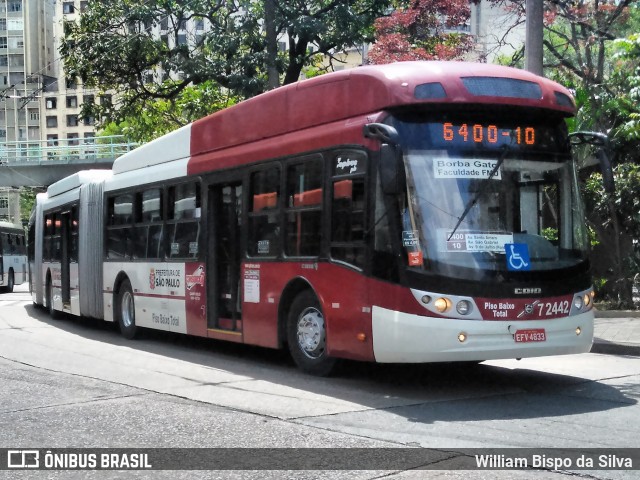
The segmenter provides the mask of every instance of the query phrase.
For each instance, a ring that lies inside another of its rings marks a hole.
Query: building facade
[[[56,80],[53,87],[43,94],[42,101],[43,120],[42,124],[43,138],[50,146],[73,146],[83,143],[91,143],[95,136],[95,119],[91,117],[84,117],[81,113],[83,104],[101,101],[94,90],[84,88],[79,78],[72,78],[65,75],[64,64],[57,53]],[[76,22],[89,3],[84,0],[54,0],[55,8],[53,25],[55,50],[58,52],[61,45],[64,40],[64,27],[67,22]]]
[[[53,48],[53,30],[54,0],[0,0],[0,158],[7,158],[8,152],[19,155],[23,151],[38,145],[42,137],[42,122],[41,96],[43,92],[51,83],[56,74],[54,60],[56,53]],[[19,223],[19,196],[16,189],[0,189],[0,219]]]

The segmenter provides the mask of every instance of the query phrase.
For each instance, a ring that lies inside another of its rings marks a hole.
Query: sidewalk
[[[640,356],[640,311],[595,311],[594,343],[591,352],[618,355],[623,355]]]

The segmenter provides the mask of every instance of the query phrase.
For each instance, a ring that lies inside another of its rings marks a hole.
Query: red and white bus
[[[82,172],[55,184],[39,197],[31,226],[35,237],[33,301],[51,310],[117,322],[123,335],[132,339],[141,327],[164,330],[274,348],[288,347],[297,365],[308,373],[328,374],[337,358],[382,362],[474,361],[588,352],[593,338],[592,290],[589,275],[588,240],[565,120],[576,112],[570,92],[556,83],[521,70],[482,64],[434,62],[408,62],[336,72],[276,89],[195,122],[117,158],[110,173]]]

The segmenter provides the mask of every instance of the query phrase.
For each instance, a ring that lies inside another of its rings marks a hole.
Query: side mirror
[[[598,161],[603,179],[603,185],[606,193],[610,194],[615,192],[615,185],[610,157],[610,143],[607,135],[597,132],[591,132],[580,131],[569,134],[569,139],[572,145],[582,145],[587,144],[597,148],[595,155]]]
[[[395,128],[385,124],[375,123],[364,125],[363,134],[366,138],[373,138],[381,141],[379,167],[379,171],[381,179],[381,186],[384,194],[390,195],[394,195],[398,193],[402,187],[403,172],[401,160],[402,160],[402,152],[399,143],[399,136]]]

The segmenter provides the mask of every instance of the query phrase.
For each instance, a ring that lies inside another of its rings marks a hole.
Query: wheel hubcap
[[[298,343],[301,350],[307,357],[314,359],[318,358],[323,354],[325,347],[325,326],[322,314],[315,308],[307,308],[300,316],[297,325],[297,333]]]
[[[133,325],[134,325],[135,318],[133,297],[131,293],[127,291],[123,295],[121,303],[121,316],[123,324],[127,329]]]

